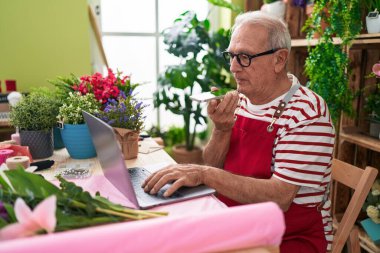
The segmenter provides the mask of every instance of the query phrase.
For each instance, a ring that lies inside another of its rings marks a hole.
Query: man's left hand
[[[198,165],[190,164],[173,164],[175,165],[170,165],[154,173],[147,178],[142,185],[145,192],[152,194],[156,194],[162,187],[168,183],[173,183],[169,188],[164,194],[164,197],[168,197],[172,195],[178,189],[183,186],[193,187],[202,184],[202,166]]]

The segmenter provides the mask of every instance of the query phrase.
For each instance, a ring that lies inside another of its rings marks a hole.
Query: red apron
[[[274,124],[274,130],[270,134],[267,130],[269,122],[260,121],[238,116],[232,131],[230,147],[226,157],[224,168],[225,170],[235,174],[264,179],[271,179],[271,165],[274,142],[277,132],[278,126]],[[295,253],[300,252],[304,253],[315,252],[322,253],[326,252],[327,244],[324,233],[324,229],[320,212],[314,207],[306,207],[292,203],[287,212],[284,213],[285,217],[286,230],[280,248],[281,253]],[[242,205],[219,194],[218,198],[228,206]]]

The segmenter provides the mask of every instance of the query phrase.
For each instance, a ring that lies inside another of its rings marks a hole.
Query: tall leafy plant
[[[180,16],[172,26],[163,31],[164,43],[168,46],[167,51],[181,60],[180,64],[167,67],[166,71],[158,78],[159,88],[155,95],[154,103],[156,108],[163,105],[165,109],[183,117],[184,123],[186,147],[187,150],[192,150],[194,147],[197,126],[207,123],[207,119],[203,112],[203,105],[192,101],[190,97],[193,93],[209,91],[211,86],[224,87],[231,87],[233,78],[229,72],[229,65],[223,60],[222,52],[228,47],[230,34],[229,30],[221,29],[214,33],[210,32],[210,23],[208,19],[203,20],[199,20],[194,12],[187,11]]]
[[[333,121],[337,129],[339,128],[338,123],[342,111],[349,115],[353,115],[352,102],[354,95],[348,84],[350,71],[349,68],[349,58],[347,52],[347,48],[351,45],[352,41],[362,28],[359,0],[319,0],[315,2],[312,16],[308,19],[305,27],[308,33],[308,38],[311,38],[315,32],[321,34],[317,46],[308,48],[309,55],[305,64],[305,71],[310,80],[308,84],[309,87],[324,98],[329,107]],[[334,36],[339,37],[343,42],[339,45],[334,45],[333,40]],[[325,21],[329,26],[323,30],[321,26],[321,21]]]

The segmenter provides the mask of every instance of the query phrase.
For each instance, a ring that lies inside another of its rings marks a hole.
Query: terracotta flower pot
[[[202,153],[202,149],[199,147],[194,147],[194,149],[190,151],[187,150],[185,145],[174,145],[172,149],[172,153],[174,160],[178,163],[183,163],[181,164],[189,163],[198,164],[202,164],[203,162]]]
[[[119,128],[114,128],[117,138],[121,146],[122,151],[125,160],[133,159],[137,157],[138,153],[138,148],[139,132],[134,130]]]

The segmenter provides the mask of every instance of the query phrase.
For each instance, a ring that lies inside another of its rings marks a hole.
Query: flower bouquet
[[[138,142],[139,134],[143,127],[145,116],[143,116],[143,110],[146,106],[142,102],[138,102],[132,95],[132,90],[131,90],[126,94],[122,91],[120,91],[119,96],[115,99],[108,99],[104,109],[97,116],[105,122],[114,128],[117,138],[121,145],[123,154],[125,159],[132,159],[137,157],[138,151]]]
[[[168,213],[137,210],[130,209],[113,203],[98,194],[92,196],[81,188],[72,183],[67,181],[59,176],[60,188],[52,184],[39,175],[28,173],[22,168],[14,170],[0,172],[0,240],[12,239],[20,237],[30,236],[36,234],[56,232],[97,225],[122,221],[129,221],[158,217],[166,215]]]
[[[64,103],[60,110],[60,118],[65,123],[76,124],[85,123],[81,113],[83,109],[101,118],[110,125],[114,127],[123,150],[126,159],[131,159],[136,157],[138,152],[138,138],[139,132],[143,127],[143,120],[146,118],[141,114],[144,107],[142,103],[137,101],[132,94],[134,90],[139,84],[132,84],[129,76],[123,76],[121,72],[113,73],[111,69],[108,69],[108,75],[104,77],[101,73],[96,73],[91,76],[83,76],[79,78],[72,75],[69,79],[60,77],[54,81],[49,81],[59,89],[62,98],[63,97]],[[84,101],[80,102],[73,101],[73,94],[77,97],[89,97]],[[95,107],[91,106],[90,110],[86,109],[91,105],[95,105]]]
[[[90,93],[94,94],[96,99],[103,104],[105,104],[111,99],[116,99],[119,97],[121,90],[124,94],[128,94],[136,88],[140,84],[132,84],[131,80],[129,75],[123,76],[121,72],[118,72],[116,76],[111,69],[108,69],[108,76],[104,77],[100,73],[96,73],[91,76],[82,76],[80,79],[80,83],[75,83],[72,85],[72,89],[79,92],[83,95]]]

